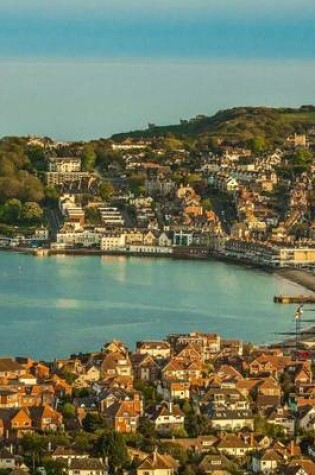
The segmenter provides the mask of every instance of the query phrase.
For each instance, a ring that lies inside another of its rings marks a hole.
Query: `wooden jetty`
[[[315,304],[315,295],[311,295],[305,296],[301,295],[297,296],[291,296],[281,295],[279,296],[274,296],[273,301],[275,302],[273,303],[290,304]]]

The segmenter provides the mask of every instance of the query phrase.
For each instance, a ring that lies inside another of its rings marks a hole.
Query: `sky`
[[[64,58],[125,58],[182,58],[186,59],[233,58],[315,58],[315,2],[311,0],[206,0],[95,0],[0,0],[0,57],[13,58],[37,57]]]
[[[315,0],[38,0],[0,0],[0,135],[22,135],[31,133],[71,139],[98,137],[145,126],[148,121],[165,124],[200,113],[213,113],[218,109],[239,105],[298,105],[315,102]]]

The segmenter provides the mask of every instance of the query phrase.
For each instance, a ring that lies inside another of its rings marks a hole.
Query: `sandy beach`
[[[276,269],[275,273],[284,278],[296,283],[313,292],[315,292],[315,275],[308,271],[289,268],[284,268],[280,269]]]

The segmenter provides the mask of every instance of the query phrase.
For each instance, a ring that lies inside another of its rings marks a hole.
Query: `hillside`
[[[219,138],[223,140],[231,140],[246,141],[255,138],[260,137],[264,138],[267,142],[274,144],[281,144],[284,139],[295,132],[302,133],[315,126],[315,106],[303,106],[297,109],[289,108],[245,107],[241,107],[220,111],[212,116],[207,117],[203,116],[187,121],[182,121],[181,124],[165,126],[152,126],[147,129],[134,131],[127,133],[116,134],[112,136],[112,140],[118,140],[160,137],[171,135],[181,139],[196,138]]]

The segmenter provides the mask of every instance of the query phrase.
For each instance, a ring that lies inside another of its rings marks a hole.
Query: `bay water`
[[[104,342],[114,338],[123,339],[132,349],[137,340],[162,338],[173,332],[203,331],[216,332],[227,338],[236,338],[257,343],[273,341],[279,337],[274,333],[292,328],[295,306],[273,304],[273,296],[280,294],[306,294],[306,290],[276,275],[253,269],[216,261],[196,261],[127,257],[94,256],[84,257],[57,256],[51,257],[37,257],[15,253],[0,253],[0,355],[25,355],[45,359],[64,357],[76,352],[100,349]]]

